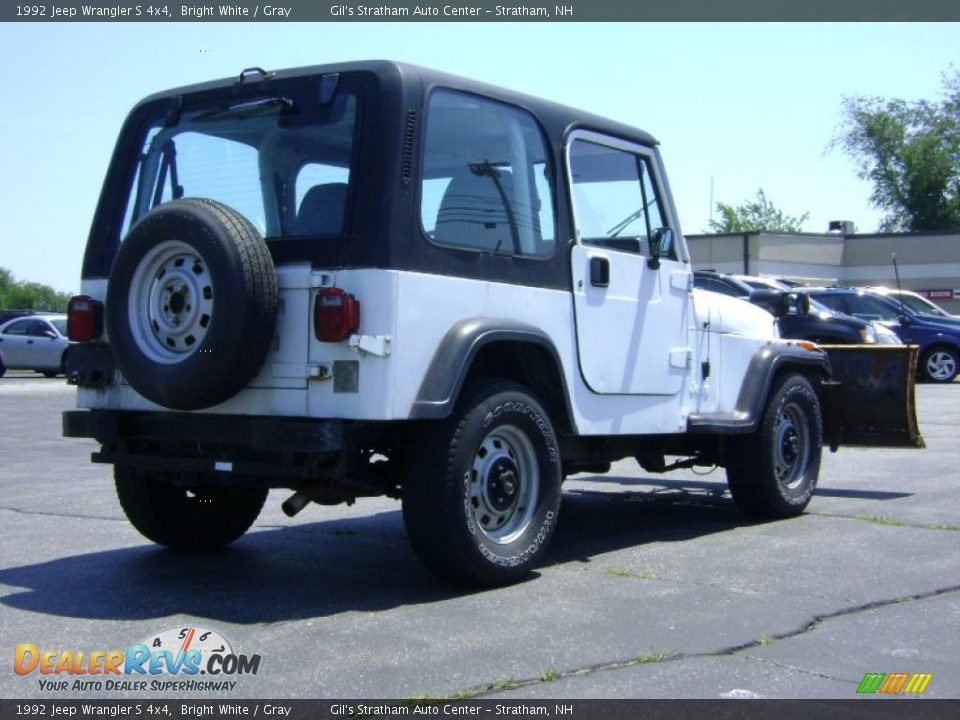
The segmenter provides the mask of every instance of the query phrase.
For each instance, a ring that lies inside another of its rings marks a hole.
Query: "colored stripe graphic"
[[[915,673],[911,678],[904,691],[905,693],[914,694],[919,694],[923,693],[932,678],[932,674],[928,673]]]
[[[866,673],[856,691],[858,693],[876,693],[878,690],[885,677],[885,673]]]
[[[866,673],[857,688],[856,693],[869,694],[878,693],[887,694],[922,694],[926,689],[933,676],[929,673]]]

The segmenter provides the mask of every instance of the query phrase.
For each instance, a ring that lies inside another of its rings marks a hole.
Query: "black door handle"
[[[593,287],[608,287],[610,274],[609,267],[609,262],[607,258],[603,257],[592,257],[590,260],[590,282]]]

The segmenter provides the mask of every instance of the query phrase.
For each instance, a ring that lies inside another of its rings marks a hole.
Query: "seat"
[[[311,187],[304,196],[297,213],[293,229],[293,235],[327,235],[340,233],[343,229],[348,185],[344,183],[328,183]]]
[[[433,238],[439,243],[492,251],[499,248],[508,253],[515,251],[511,227],[511,219],[500,191],[509,199],[514,197],[513,178],[510,172],[500,172],[495,179],[489,175],[465,171],[454,176],[448,185],[440,204]],[[533,232],[539,240],[539,222],[531,204],[512,208],[515,222],[521,241]]]

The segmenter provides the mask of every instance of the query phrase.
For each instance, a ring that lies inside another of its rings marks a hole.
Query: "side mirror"
[[[660,267],[660,258],[671,253],[674,245],[674,231],[670,228],[665,227],[655,228],[649,239],[650,251],[650,256],[647,261],[648,268],[657,269]]]
[[[52,339],[57,339],[57,335],[54,331],[47,329],[49,330],[46,330],[42,331],[42,336]]]
[[[905,327],[912,325],[912,319],[906,315],[902,315],[898,318],[901,325]]]

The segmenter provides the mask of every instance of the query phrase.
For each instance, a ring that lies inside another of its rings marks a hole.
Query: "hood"
[[[767,340],[779,338],[775,317],[765,310],[745,300],[694,287],[693,298],[697,328],[702,330],[709,322],[709,330],[715,333],[733,334]]]

